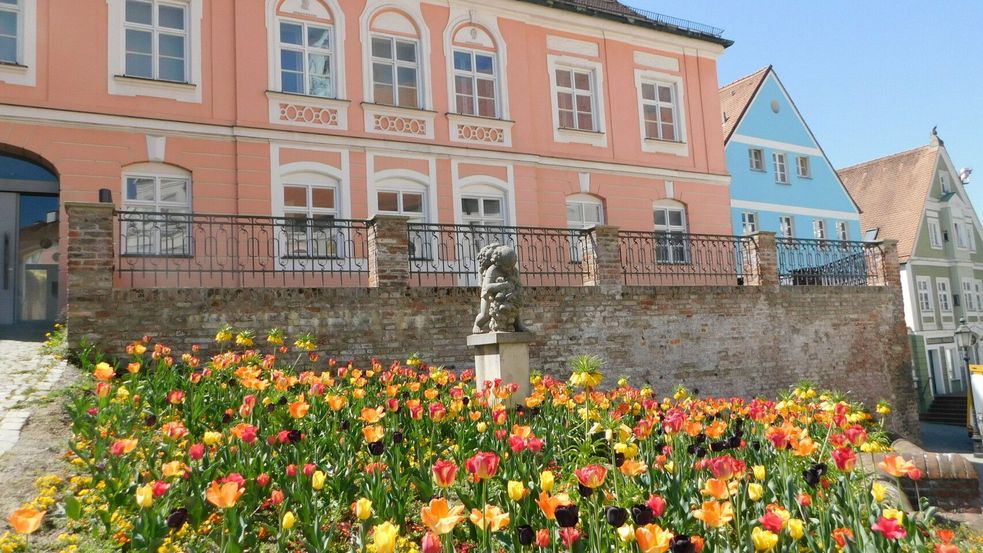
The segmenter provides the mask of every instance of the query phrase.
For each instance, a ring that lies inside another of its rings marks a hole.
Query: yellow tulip
[[[886,496],[887,489],[884,485],[879,482],[873,482],[871,490],[871,494],[874,499],[878,503],[883,502]]]
[[[798,540],[802,538],[804,534],[804,524],[802,520],[798,519],[791,519],[786,522],[789,534],[793,539]]]
[[[324,486],[326,478],[324,472],[320,471],[315,471],[312,476],[311,486],[315,490],[321,490]]]
[[[749,483],[747,488],[748,496],[752,501],[758,501],[762,498],[763,494],[763,487],[761,484],[753,483]]]
[[[295,515],[290,511],[287,511],[282,518],[281,525],[283,529],[288,530],[292,528],[295,525],[296,519]]]
[[[626,524],[617,529],[618,535],[621,541],[625,543],[629,543],[635,541],[635,531],[632,525]]]
[[[373,528],[372,536],[375,553],[393,553],[395,547],[399,529],[398,527],[387,521],[378,525]]]
[[[421,515],[422,522],[426,526],[433,532],[439,536],[452,532],[455,526],[466,518],[462,513],[465,510],[463,505],[450,507],[446,498],[435,498],[422,508]]]
[[[364,521],[370,518],[373,514],[372,501],[363,497],[356,501],[354,505],[354,513],[359,520]]]
[[[221,442],[223,435],[219,432],[210,431],[206,431],[203,436],[202,441],[206,445],[212,446]]]
[[[526,490],[522,482],[516,481],[509,481],[507,485],[508,496],[514,501],[519,501],[526,495]]]
[[[548,493],[552,491],[555,481],[554,475],[551,471],[547,470],[541,473],[540,478],[540,488],[544,491]]]
[[[761,481],[765,479],[766,475],[766,468],[762,465],[753,465],[753,472],[755,479]]]
[[[881,514],[886,518],[891,518],[896,519],[899,524],[903,523],[904,516],[904,512],[900,510],[891,508],[885,508]]]
[[[138,488],[136,492],[136,503],[142,508],[149,508],[153,503],[153,490],[151,485],[147,484]]]
[[[778,536],[771,532],[760,527],[755,527],[752,531],[752,542],[756,551],[770,551],[778,544]]]

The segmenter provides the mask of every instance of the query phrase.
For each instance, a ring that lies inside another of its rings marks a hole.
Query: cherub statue
[[[518,277],[517,258],[516,252],[510,246],[494,243],[482,248],[477,255],[481,280],[480,308],[473,327],[473,333],[496,332],[524,332],[528,330],[521,321],[520,312],[522,305],[522,292]]]

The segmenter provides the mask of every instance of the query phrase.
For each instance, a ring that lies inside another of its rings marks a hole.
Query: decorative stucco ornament
[[[528,330],[522,323],[520,315],[522,304],[522,289],[519,280],[516,251],[511,247],[494,242],[482,248],[477,256],[481,281],[480,304],[479,312],[474,322],[472,332],[476,334],[491,332],[524,332]]]

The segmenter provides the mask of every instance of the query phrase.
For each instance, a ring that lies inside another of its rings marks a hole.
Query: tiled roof
[[[723,132],[725,142],[729,139],[742,115],[767,74],[773,68],[769,66],[722,87],[719,92],[722,112]]]
[[[529,2],[544,5],[555,8],[587,14],[593,16],[617,20],[628,24],[642,26],[670,33],[708,41],[727,47],[732,45],[733,41],[723,38],[723,29],[700,23],[632,7],[615,0],[522,0]]]
[[[878,228],[877,238],[898,240],[898,257],[903,263],[912,255],[927,196],[931,186],[938,157],[938,146],[932,144],[838,170],[841,180],[862,210],[861,219],[862,231]]]

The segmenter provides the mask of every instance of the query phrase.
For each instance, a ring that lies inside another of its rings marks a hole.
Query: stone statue
[[[481,281],[480,306],[479,312],[475,320],[472,332],[476,334],[490,332],[524,332],[528,330],[522,323],[520,315],[522,304],[522,291],[518,276],[517,255],[512,247],[496,243],[482,247],[477,256]]]

